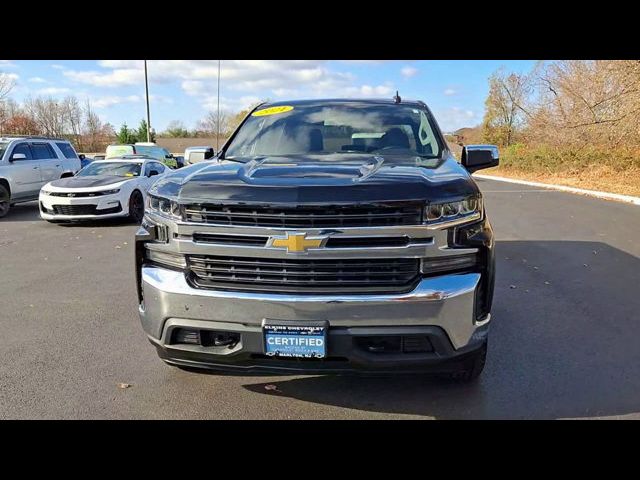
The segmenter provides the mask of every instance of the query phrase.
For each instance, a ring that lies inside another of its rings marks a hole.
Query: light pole
[[[149,96],[148,82],[147,67],[147,60],[144,60],[144,66],[145,84],[146,100],[147,132],[147,142],[151,142],[151,138],[150,131],[151,128],[150,123],[150,119]]]
[[[220,76],[221,64],[221,60],[218,60],[218,66],[217,89],[217,124],[216,147],[216,153],[219,149],[219,145],[220,129],[221,128],[220,123]]]

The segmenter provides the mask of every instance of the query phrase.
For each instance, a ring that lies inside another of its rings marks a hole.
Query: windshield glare
[[[105,175],[125,177],[135,177],[140,175],[141,169],[141,163],[109,162],[95,162],[90,164],[80,171],[76,176],[88,176]]]
[[[378,105],[345,102],[332,104],[297,105],[277,108],[261,107],[246,120],[226,150],[224,157],[231,159],[246,157],[296,155],[307,154],[370,153],[384,155],[416,155],[433,158],[439,156],[441,151],[430,116],[426,110],[406,105]],[[276,113],[261,115],[261,110],[272,111]]]

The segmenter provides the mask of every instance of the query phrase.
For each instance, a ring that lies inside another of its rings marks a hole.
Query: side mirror
[[[494,145],[468,145],[463,147],[461,157],[461,164],[471,173],[481,169],[493,167],[499,165],[499,156],[498,147]]]
[[[150,171],[148,176],[150,177],[159,175],[159,172],[156,170],[152,170]]]
[[[174,158],[172,154],[168,154],[164,156],[166,157],[164,158],[170,159]]]
[[[79,154],[78,156],[80,160],[84,160],[86,158],[85,154]]]
[[[11,158],[10,161],[12,162],[18,160],[26,160],[26,155],[22,153],[14,153]]]

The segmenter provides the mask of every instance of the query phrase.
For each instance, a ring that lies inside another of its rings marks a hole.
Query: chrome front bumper
[[[401,294],[367,295],[302,295],[251,293],[195,289],[188,284],[182,272],[144,265],[141,274],[143,300],[139,308],[142,325],[150,340],[160,348],[168,344],[167,329],[179,326],[205,328],[210,324],[212,328],[242,332],[260,332],[263,320],[323,320],[328,322],[330,327],[390,327],[433,326],[440,327],[447,335],[454,349],[458,350],[486,338],[489,319],[477,323],[474,316],[475,295],[481,276],[476,273],[445,275],[423,279],[412,292]]]

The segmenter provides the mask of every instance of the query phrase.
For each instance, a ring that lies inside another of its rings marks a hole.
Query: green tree
[[[117,142],[121,144],[125,144],[134,143],[138,140],[135,132],[129,129],[125,122],[121,127],[116,136],[117,138]]]
[[[143,118],[140,122],[138,129],[133,133],[138,142],[147,142],[147,122]],[[150,134],[150,141],[155,143],[156,139],[156,135],[155,130],[151,129]]]

